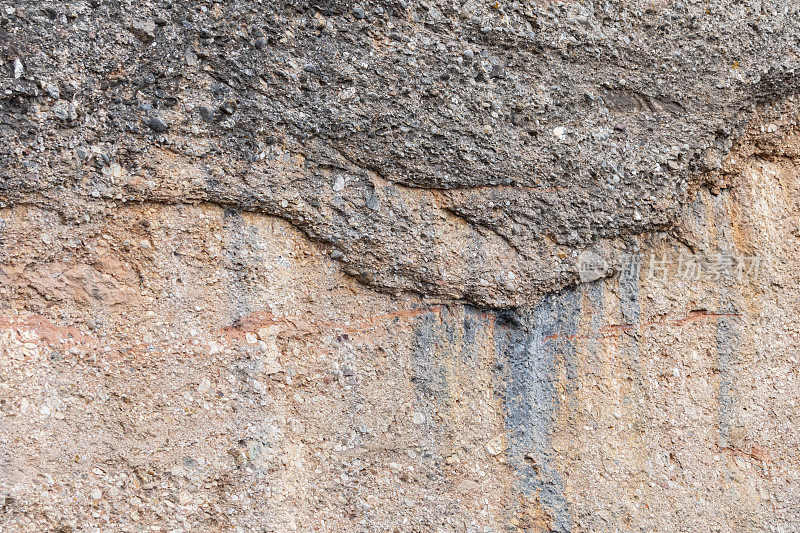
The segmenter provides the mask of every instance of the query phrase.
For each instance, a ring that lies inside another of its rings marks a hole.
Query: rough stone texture
[[[800,521],[800,458],[797,438],[800,188],[797,82],[798,6],[784,2],[439,3],[435,2],[93,2],[0,4],[0,475],[0,529],[12,531],[794,531]],[[586,277],[580,266],[587,256],[601,266]],[[758,258],[758,268],[724,261]]]
[[[624,236],[670,227],[698,172],[716,169],[754,106],[780,100],[796,90],[798,6],[783,2],[683,2],[506,3],[469,1],[461,5],[446,2],[225,2],[93,2],[3,4],[0,23],[0,53],[5,64],[0,109],[3,136],[1,204],[58,205],[62,215],[129,202],[183,203],[201,201],[278,216],[333,250],[348,272],[378,287],[497,307],[516,306],[576,281],[572,250]]]

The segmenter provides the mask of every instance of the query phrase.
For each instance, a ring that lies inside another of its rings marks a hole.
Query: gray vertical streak
[[[427,406],[429,411],[433,411],[433,404],[445,405],[448,394],[446,370],[438,350],[443,347],[448,347],[455,337],[455,328],[450,310],[445,307],[440,314],[432,313],[426,314],[421,317],[415,331],[413,351],[413,374],[411,378],[417,394],[422,404]]]
[[[604,325],[605,301],[605,295],[602,281],[584,285],[583,290],[593,307],[587,311],[590,317],[590,331],[595,332],[599,331]],[[598,338],[593,335],[589,335],[586,339],[586,344],[591,354],[596,356],[598,348]]]
[[[565,532],[573,530],[569,507],[564,494],[562,478],[556,467],[555,454],[551,444],[555,421],[560,407],[555,386],[560,353],[569,368],[574,352],[569,337],[576,334],[580,303],[576,288],[546,297],[541,304],[529,311],[498,316],[495,341],[499,358],[505,361],[505,387],[503,396],[506,413],[506,425],[509,437],[509,459],[517,474],[521,491],[527,495],[538,495],[541,505],[550,516],[552,531]]]
[[[486,327],[486,321],[478,310],[469,306],[460,308],[463,315],[459,320],[459,313],[445,307],[438,313],[427,313],[420,317],[415,328],[413,344],[413,372],[411,378],[420,407],[425,413],[428,427],[433,429],[434,414],[437,408],[447,408],[450,396],[446,363],[450,359],[456,360],[468,367],[475,367],[478,363],[478,350],[477,343],[479,330]],[[437,432],[444,428],[436,428]]]
[[[239,211],[232,209],[225,209],[224,213],[223,226],[225,230],[226,242],[223,253],[231,273],[226,294],[230,295],[231,301],[231,320],[235,323],[254,310],[254,297],[250,282],[252,261],[248,256],[249,245],[252,237],[248,232],[245,221]]]
[[[646,409],[644,409],[646,392],[646,388],[639,344],[641,314],[640,283],[642,264],[642,257],[634,255],[620,276],[618,282],[621,312],[624,323],[635,326],[621,334],[620,341],[620,354],[622,358],[623,367],[628,374],[633,386],[627,395],[622,398],[623,407],[637,423],[634,427],[646,427],[641,423],[649,416]]]
[[[719,373],[719,405],[718,420],[719,444],[722,448],[730,446],[730,434],[731,428],[735,421],[735,374],[734,367],[737,362],[740,342],[739,325],[735,316],[720,316],[717,322],[716,343]],[[726,303],[720,313],[734,313],[732,306]],[[725,298],[723,289],[722,298]]]
[[[619,283],[620,305],[624,321],[628,324],[637,324],[640,318],[639,282],[641,267],[641,259],[637,256],[632,256],[629,262],[622,272],[619,278]]]
[[[722,448],[736,446],[731,441],[731,431],[738,423],[736,392],[736,367],[740,358],[740,324],[737,316],[720,316],[717,321],[716,338],[717,362],[719,373],[718,445]],[[715,197],[714,204],[718,245],[721,253],[736,253],[735,247],[731,242],[732,224],[721,197]],[[719,313],[734,315],[739,312],[736,301],[740,298],[732,272],[724,272],[719,282]]]

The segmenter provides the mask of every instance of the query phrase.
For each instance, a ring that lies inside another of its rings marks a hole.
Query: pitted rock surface
[[[494,307],[514,306],[577,281],[576,254],[588,248],[603,256],[627,236],[670,228],[699,175],[712,176],[756,107],[790,97],[797,89],[799,6],[779,1],[744,3],[731,0],[667,2],[362,2],[338,1],[130,2],[90,0],[64,3],[2,2],[0,13],[0,129],[5,142],[0,149],[0,206],[31,204],[49,207],[71,224],[111,215],[122,202],[209,203],[282,217],[324,246],[357,278],[384,291],[413,291],[434,299],[454,299]]]

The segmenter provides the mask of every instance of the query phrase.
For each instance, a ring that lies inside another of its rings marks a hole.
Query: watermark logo
[[[744,280],[757,278],[762,265],[762,259],[757,256],[749,256],[726,253],[708,254],[710,255],[681,253],[657,253],[624,255],[617,261],[609,261],[593,251],[585,251],[579,254],[577,268],[580,282],[587,283],[603,278],[612,277],[654,280],[679,279],[686,281],[696,281],[707,280],[714,281],[727,280],[740,282]]]
[[[588,283],[602,278],[609,277],[614,271],[609,263],[597,253],[590,251],[584,251],[579,255],[578,262],[578,271],[581,283]]]

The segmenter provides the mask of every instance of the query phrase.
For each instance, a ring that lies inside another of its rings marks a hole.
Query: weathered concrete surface
[[[800,449],[797,435],[800,233],[800,144],[795,78],[797,7],[789,3],[663,2],[533,4],[402,2],[89,3],[0,5],[0,377],[0,528],[4,531],[794,531],[800,520]],[[601,265],[579,284],[583,256]]]

